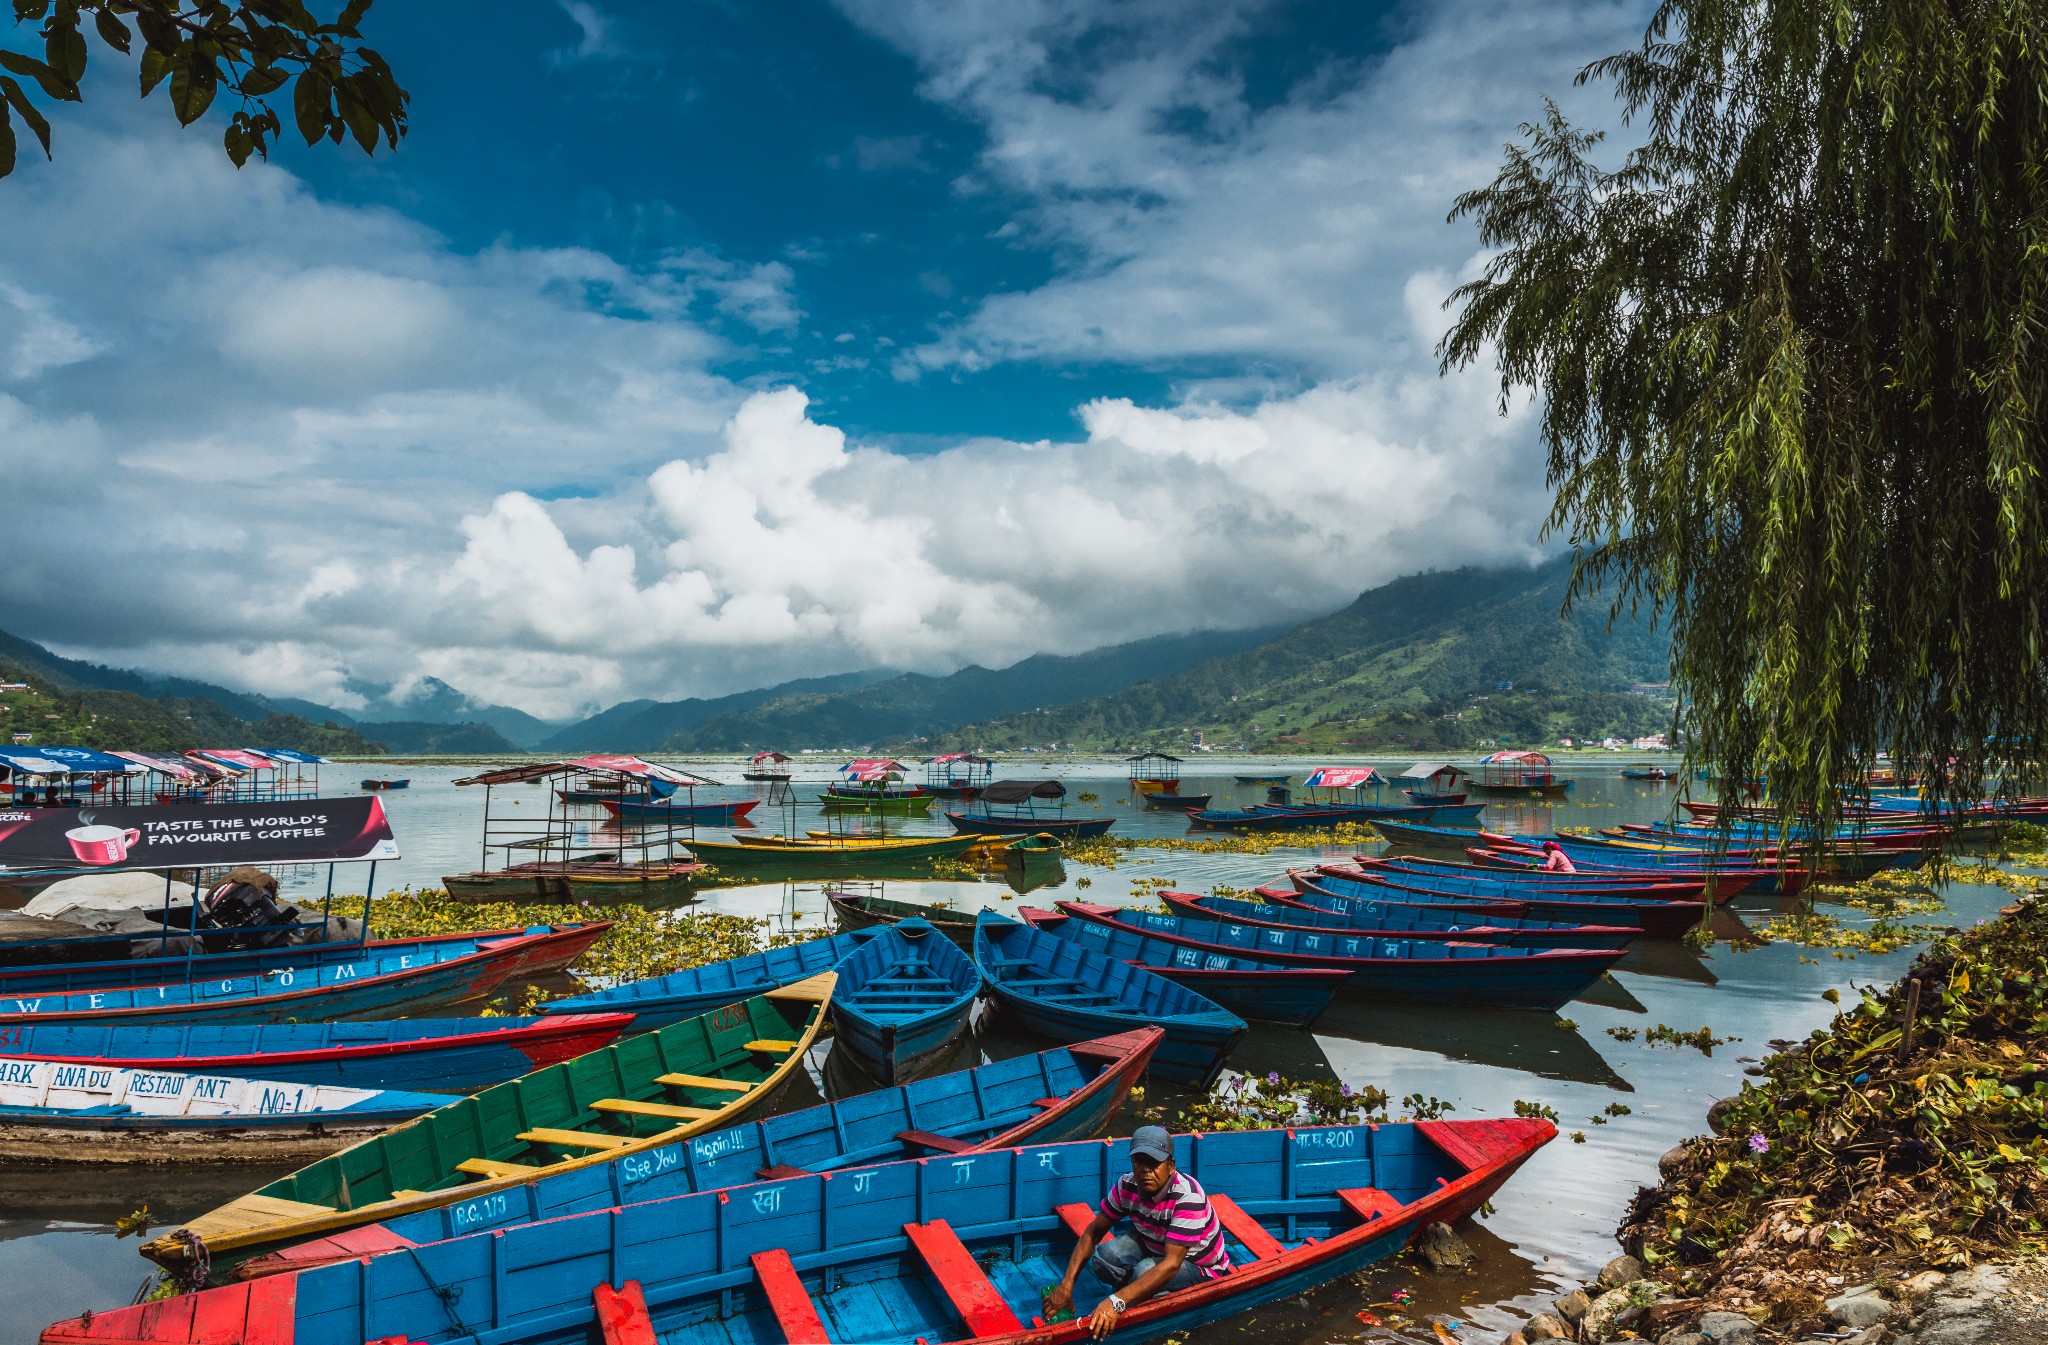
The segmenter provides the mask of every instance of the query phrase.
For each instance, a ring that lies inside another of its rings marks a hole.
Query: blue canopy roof
[[[84,747],[9,745],[0,748],[0,766],[14,772],[35,775],[100,774],[122,774],[144,771],[144,766]]]
[[[324,758],[292,749],[270,747],[266,748],[253,749],[265,756],[284,761],[306,764],[327,764]]]

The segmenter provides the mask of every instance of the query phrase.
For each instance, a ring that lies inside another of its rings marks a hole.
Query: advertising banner
[[[398,846],[379,797],[364,796],[328,799],[157,806],[89,806],[81,808],[0,808],[0,873],[61,870],[96,871],[379,860],[399,858]]]

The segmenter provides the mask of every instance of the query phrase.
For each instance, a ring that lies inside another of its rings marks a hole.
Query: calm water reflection
[[[1250,1072],[1336,1080],[1444,1100],[1458,1119],[1511,1115],[1518,1099],[1556,1108],[1565,1134],[1530,1162],[1468,1239],[1480,1253],[1475,1273],[1443,1280],[1397,1263],[1203,1332],[1202,1340],[1359,1340],[1361,1309],[1387,1316],[1388,1292],[1402,1284],[1415,1291],[1414,1310],[1446,1312],[1471,1325],[1469,1339],[1494,1340],[1566,1283],[1588,1277],[1616,1251],[1610,1234],[1624,1206],[1665,1149],[1701,1129],[1706,1105],[1738,1087],[1745,1062],[1767,1052],[1769,1039],[1801,1037],[1832,1015],[1823,990],[1896,978],[1914,952],[1846,958],[1785,945],[1752,946],[1747,927],[1780,911],[1779,898],[1738,899],[1714,915],[1715,946],[1697,955],[1672,942],[1639,942],[1610,977],[1559,1016],[1506,1010],[1426,1008],[1340,1000],[1311,1033],[1258,1027],[1246,1039],[1232,1065]],[[146,1268],[130,1244],[112,1237],[113,1220],[144,1203],[170,1221],[270,1178],[258,1170],[97,1175],[16,1169],[0,1180],[0,1339],[26,1340],[52,1318],[128,1302]],[[1249,888],[1320,857],[1304,848],[1262,855],[1132,851],[1112,870],[1068,863],[979,882],[888,883],[893,896],[1007,910],[1069,898],[1129,904],[1133,879],[1170,879],[1180,889]],[[385,796],[405,857],[378,867],[378,887],[427,886],[478,863],[483,791],[450,787],[469,767],[409,766],[413,788]],[[1569,803],[1490,803],[1487,827],[1516,832],[1661,819],[1671,808],[1670,786],[1620,780],[1618,760],[1564,766],[1579,782]],[[1132,803],[1120,763],[1005,764],[999,776],[1057,775],[1068,781],[1073,811],[1115,813],[1118,836],[1186,836],[1183,818]],[[823,929],[830,917],[815,884],[710,890],[695,908],[770,917],[785,927]],[[1185,793],[1212,793],[1221,807],[1260,801],[1264,786],[1236,786],[1233,773],[1304,772],[1301,762],[1188,762]],[[826,825],[814,802],[834,763],[799,761],[796,808],[757,808],[758,831],[798,832]],[[794,1108],[871,1086],[822,1047],[783,1105]],[[1965,924],[1993,913],[2003,898],[1996,889],[1959,885],[1948,892],[1951,910],[1923,921]],[[1640,1030],[1659,1024],[1740,1039],[1713,1052],[1644,1045]],[[958,1063],[1040,1048],[986,1021]],[[497,804],[545,816],[545,794],[535,788],[500,793]],[[894,834],[948,834],[944,818],[888,821]],[[683,763],[715,778],[738,780],[733,760]],[[294,874],[293,895],[318,896],[324,873]],[[1153,1084],[1146,1106],[1185,1098]],[[607,823],[592,815],[587,838],[601,844]],[[1635,1028],[1636,1040],[1618,1041],[1607,1029]],[[1833,914],[1862,922],[1870,917],[1837,906]]]

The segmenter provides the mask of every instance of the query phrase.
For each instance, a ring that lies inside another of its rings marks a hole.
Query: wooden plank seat
[[[965,1152],[976,1147],[970,1142],[915,1129],[908,1129],[896,1133],[895,1138],[901,1141],[949,1153]]]
[[[545,1170],[541,1167],[482,1158],[469,1158],[454,1165],[457,1171],[488,1178],[518,1177],[536,1173]]]
[[[630,1146],[636,1141],[630,1137],[566,1129],[540,1127],[519,1133],[516,1138],[534,1144],[545,1144],[563,1147],[602,1150],[614,1150]]]
[[[944,1218],[924,1224],[904,1224],[904,1232],[974,1336],[1003,1335],[1024,1330],[1024,1326]]]
[[[798,1042],[776,1039],[758,1039],[746,1043],[744,1049],[749,1051],[776,1054],[786,1054],[797,1049]]]
[[[656,1082],[672,1086],[711,1089],[741,1093],[751,1092],[756,1084],[735,1080],[684,1073],[669,1073],[657,1076]],[[756,1044],[750,1044],[752,1050]]]
[[[603,1345],[659,1345],[659,1340],[652,1324],[639,1281],[627,1281],[620,1290],[613,1290],[609,1284],[601,1283],[593,1290],[593,1303]]]
[[[787,1252],[777,1248],[753,1254],[750,1259],[765,1296],[789,1345],[821,1345],[831,1339]]]
[[[757,1169],[756,1176],[758,1180],[769,1181],[809,1175],[810,1170],[785,1164],[775,1164]]]
[[[1335,1193],[1342,1203],[1367,1222],[1392,1215],[1400,1211],[1403,1207],[1400,1201],[1387,1192],[1376,1188],[1353,1188],[1340,1190]]]
[[[1281,1255],[1286,1249],[1269,1231],[1228,1196],[1211,1192],[1209,1198],[1221,1224],[1227,1233],[1241,1244],[1258,1260],[1267,1260]]]
[[[599,1099],[590,1104],[592,1111],[693,1120],[703,1119],[716,1115],[718,1109],[624,1099]]]
[[[1057,1206],[1055,1211],[1065,1227],[1078,1239],[1092,1223],[1099,1212],[1095,1207],[1080,1203],[1074,1203]]]

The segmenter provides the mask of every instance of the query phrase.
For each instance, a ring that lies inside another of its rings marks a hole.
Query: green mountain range
[[[1659,732],[1671,726],[1672,706],[1660,687],[1668,675],[1668,637],[1645,620],[1621,620],[1610,631],[1604,602],[1583,603],[1571,617],[1560,616],[1571,566],[1561,559],[1534,569],[1464,569],[1407,576],[1367,592],[1339,613],[1296,627],[1275,639],[1107,694],[972,724],[943,736],[943,747],[999,750],[1056,744],[1067,751],[1207,746],[1257,751],[1453,750],[1492,744],[1522,746]]]
[[[857,689],[900,675],[891,670],[873,670],[797,680],[716,698],[689,698],[671,703],[644,699],[621,703],[556,732],[539,743],[537,750],[567,752],[632,752],[655,751],[704,722],[725,715],[738,715],[779,699],[825,696],[838,692]]]
[[[669,752],[719,752],[792,747],[851,748],[915,744],[969,722],[1117,691],[1142,678],[1188,668],[1219,653],[1234,652],[1272,639],[1278,629],[1165,635],[1068,656],[1038,655],[997,671],[973,665],[942,677],[903,673],[872,684],[842,690],[782,695],[745,710],[716,714],[671,735],[659,746]]]

